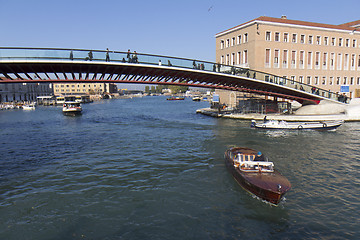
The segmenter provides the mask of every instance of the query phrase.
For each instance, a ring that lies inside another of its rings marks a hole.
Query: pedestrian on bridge
[[[88,54],[89,59],[91,62],[93,58],[93,54],[91,49]]]
[[[130,60],[130,56],[131,54],[130,49],[128,49],[127,56],[128,62],[130,62],[131,58]]]
[[[134,63],[138,63],[138,60],[137,53],[135,50],[132,57],[132,62]]]
[[[107,47],[106,54],[106,62],[110,62],[109,51],[109,50]]]

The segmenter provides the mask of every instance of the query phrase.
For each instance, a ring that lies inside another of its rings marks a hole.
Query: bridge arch
[[[205,61],[156,55],[122,52],[81,49],[27,48],[2,48],[0,50],[0,83],[53,82],[51,83],[70,82],[102,82],[174,85],[232,90],[284,98],[298,101],[302,103],[306,102],[317,103],[324,99],[336,102],[338,101],[338,95],[332,92],[270,74],[246,68],[224,65]]]

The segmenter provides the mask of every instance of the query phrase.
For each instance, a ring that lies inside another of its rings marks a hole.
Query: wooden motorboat
[[[330,130],[335,129],[342,125],[344,121],[333,121],[311,122],[290,122],[274,120],[271,120],[260,123],[258,123],[254,120],[252,120],[252,122],[251,126],[255,128],[268,129],[277,129],[298,130],[307,130],[305,129],[314,130]]]
[[[79,102],[71,101],[67,101],[63,103],[63,108],[62,110],[64,115],[69,115],[71,116],[78,115],[82,114],[82,108]]]
[[[233,147],[225,151],[225,162],[228,169],[235,179],[245,190],[270,203],[275,205],[279,204],[285,193],[289,191],[291,187],[290,181],[276,170],[275,171],[273,162],[268,161],[267,157],[266,157],[259,152],[249,148],[241,147]]]
[[[186,98],[184,97],[175,96],[167,98],[167,100],[183,100]]]

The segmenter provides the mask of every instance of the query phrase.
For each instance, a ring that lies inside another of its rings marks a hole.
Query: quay
[[[271,113],[267,114],[263,113],[238,113],[234,111],[229,111],[210,108],[205,108],[199,109],[195,112],[212,117],[223,118],[235,119],[242,120],[263,120],[266,116],[268,120],[282,120],[290,122],[293,121],[338,121],[342,120],[346,122],[356,121],[360,121],[360,98],[353,98],[349,104],[343,104],[331,103],[324,101],[317,105],[309,105],[301,107],[292,114]]]

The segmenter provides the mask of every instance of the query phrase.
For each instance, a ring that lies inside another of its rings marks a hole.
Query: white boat
[[[63,105],[63,110],[62,110],[64,115],[69,115],[73,116],[76,115],[80,115],[82,112],[82,108],[80,103],[79,102],[71,101],[65,101]]]
[[[22,108],[24,110],[35,110],[35,104],[25,104],[27,105],[23,105]]]
[[[265,129],[275,129],[296,130],[303,130],[307,129],[312,130],[330,130],[335,129],[342,125],[344,121],[333,121],[311,122],[290,122],[274,120],[270,120],[260,123],[258,123],[254,120],[252,120],[251,127]]]

